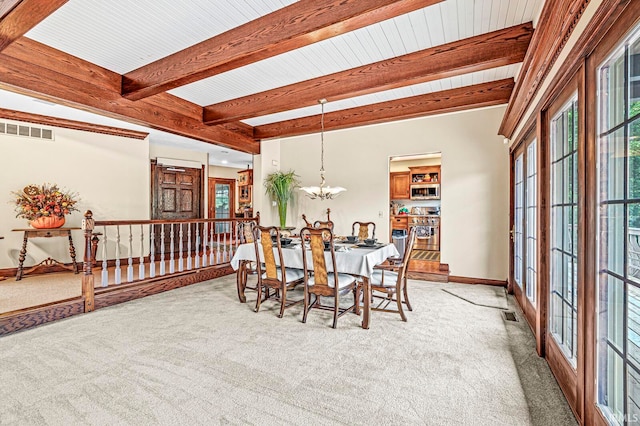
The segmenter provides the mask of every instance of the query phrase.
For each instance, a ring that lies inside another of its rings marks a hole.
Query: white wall
[[[441,262],[449,264],[452,275],[490,279],[505,280],[508,274],[509,174],[508,151],[497,131],[506,107],[502,106],[464,112],[330,132],[325,132],[325,164],[327,185],[347,187],[347,191],[334,200],[325,201],[311,200],[299,194],[297,202],[289,211],[289,222],[300,229],[303,224],[301,213],[314,220],[324,218],[327,207],[331,208],[337,234],[347,234],[354,220],[375,221],[378,226],[377,235],[382,239],[389,237],[389,184],[388,177],[390,156],[442,152],[442,220]],[[262,164],[276,159],[279,150],[279,167],[283,170],[293,169],[301,177],[302,185],[319,185],[320,151],[320,137],[316,134],[262,142],[262,157],[269,157]],[[277,224],[277,213],[262,198],[256,206],[261,212],[264,224]]]
[[[15,228],[29,228],[27,220],[15,217],[13,198],[10,193],[21,189],[30,184],[57,183],[60,187],[79,194],[78,211],[66,216],[66,227],[80,227],[84,212],[90,208],[97,220],[136,219],[149,219],[150,190],[149,140],[140,140],[60,128],[53,128],[55,141],[46,141],[16,136],[0,135],[0,157],[3,162],[0,183],[0,214],[0,235],[6,238],[0,241],[0,268],[17,267],[17,255],[22,243],[22,233],[10,231]],[[48,257],[64,262],[71,262],[67,242],[62,238],[38,238],[29,240],[27,264],[38,263]],[[74,231],[73,236],[78,261],[83,257],[83,237],[81,231]]]

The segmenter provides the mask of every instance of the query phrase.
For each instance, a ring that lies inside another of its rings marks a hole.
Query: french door
[[[235,179],[213,178],[209,178],[209,218],[215,218],[219,219],[232,218],[235,210]],[[215,234],[226,234],[231,235],[231,222],[218,222],[215,226]]]
[[[531,327],[535,330],[536,318],[536,308],[538,288],[537,275],[537,237],[538,231],[537,220],[538,180],[537,141],[535,137],[535,133],[531,132],[521,145],[512,153],[513,176],[512,195],[513,199],[512,248],[511,287]]]

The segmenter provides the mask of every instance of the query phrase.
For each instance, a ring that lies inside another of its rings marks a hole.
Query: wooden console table
[[[24,229],[13,229],[12,231],[20,232],[24,233],[23,243],[19,258],[19,264],[16,276],[16,281],[21,280],[24,275],[32,272],[38,268],[44,266],[58,265],[66,269],[71,270],[76,274],[78,273],[78,266],[76,262],[76,255],[71,233],[72,230],[78,230],[82,228],[66,228],[44,229],[26,228]],[[72,265],[68,266],[51,258],[48,258],[24,272],[24,261],[26,257],[27,249],[27,245],[29,238],[36,238],[38,237],[48,238],[55,237],[68,237],[69,247],[69,251],[72,261]]]

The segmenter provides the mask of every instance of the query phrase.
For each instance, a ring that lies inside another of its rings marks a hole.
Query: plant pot
[[[46,217],[47,216],[43,216],[38,218],[31,221],[30,226],[37,229],[47,229],[58,228],[62,227],[65,223],[65,217],[50,216]]]

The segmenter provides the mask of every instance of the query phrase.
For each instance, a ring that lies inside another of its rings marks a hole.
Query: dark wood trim
[[[241,151],[255,154],[259,153],[260,147],[259,143],[243,134],[231,131],[221,126],[207,126],[202,123],[202,107],[167,93],[162,93],[147,99],[134,102],[121,97],[120,92],[121,76],[118,74],[22,36],[0,53],[0,88],[100,114],[180,135],[197,140],[224,146]]]
[[[236,179],[215,177],[209,177],[207,186],[208,196],[208,218],[215,218],[215,208],[212,204],[215,202],[215,189],[214,188],[216,183],[227,184],[231,185],[230,204],[230,216],[231,218],[235,217],[236,207]],[[214,198],[212,199],[210,198],[213,192]],[[210,207],[214,207],[213,209]]]
[[[333,130],[418,117],[503,104],[507,102],[514,84],[513,79],[506,79],[406,98],[327,113],[324,118],[325,130]],[[265,139],[277,137],[285,137],[320,132],[320,115],[306,117],[258,126],[254,127],[254,133],[257,139]]]
[[[334,101],[415,84],[492,68],[522,62],[533,33],[532,23],[526,23],[441,45],[389,59],[258,93],[204,107],[204,123],[209,124],[217,124],[316,105],[319,99],[325,98],[329,101]]]
[[[522,72],[517,81],[498,133],[511,139],[517,125],[522,118],[531,101],[536,95],[541,85],[556,61],[590,0],[546,0],[528,52],[521,68]]]
[[[43,324],[61,319],[84,312],[84,298],[78,297],[25,309],[0,314],[0,336],[34,327]]]
[[[581,417],[577,411],[575,402],[577,393],[578,379],[577,374],[570,365],[566,363],[566,359],[562,351],[553,338],[547,339],[546,356],[547,362],[560,387],[568,402],[571,409],[579,424],[584,424]]]
[[[198,270],[175,277],[169,277],[158,281],[150,282],[146,282],[119,287],[102,289],[96,289],[95,298],[95,307],[97,309],[167,291],[235,273],[229,264],[224,264]]]
[[[539,111],[545,108],[552,102],[551,98],[560,91],[564,85],[576,72],[581,63],[583,58],[589,55],[608,31],[622,14],[626,7],[632,4],[631,0],[604,0],[572,48],[567,57],[562,63],[558,71],[552,78],[548,87],[533,111]],[[502,122],[499,133],[511,138],[521,118],[511,123],[515,118],[509,116],[509,106]],[[515,88],[513,94],[508,106],[517,101]],[[526,104],[525,109],[533,99],[532,95]],[[535,38],[535,34],[531,44],[533,48]],[[521,69],[525,69],[526,58]],[[510,129],[508,133],[506,125]],[[549,2],[545,2],[546,7]]]
[[[67,2],[69,0],[49,0],[45,1],[37,0],[23,0],[19,1],[11,0],[4,6],[0,1],[0,52],[12,43],[21,37],[43,20]]]
[[[278,10],[132,71],[122,76],[122,95],[130,100],[139,100],[184,85],[302,47],[431,5],[441,2],[443,0],[381,0],[373,2],[364,2],[360,0],[302,0]]]
[[[550,142],[548,125],[549,117],[548,112],[544,111],[536,115],[536,125],[538,145],[538,192],[537,196],[539,205],[537,217],[538,225],[538,246],[537,250],[538,268],[537,276],[538,280],[538,296],[537,300],[535,332],[536,340],[536,349],[539,356],[545,357],[547,332],[547,322],[550,282],[550,265],[549,261],[550,245],[549,235],[550,225],[550,171],[549,162]]]
[[[450,275],[449,278],[449,282],[453,282],[458,283],[476,285],[474,284],[485,285],[498,286],[507,288],[508,283],[507,279],[503,281],[499,280],[480,278],[476,278],[460,276],[456,276]]]
[[[126,129],[78,121],[55,117],[36,114],[0,108],[0,118],[5,119],[50,126],[84,131],[88,132],[105,134],[122,137],[143,140],[149,135],[149,133]]]

